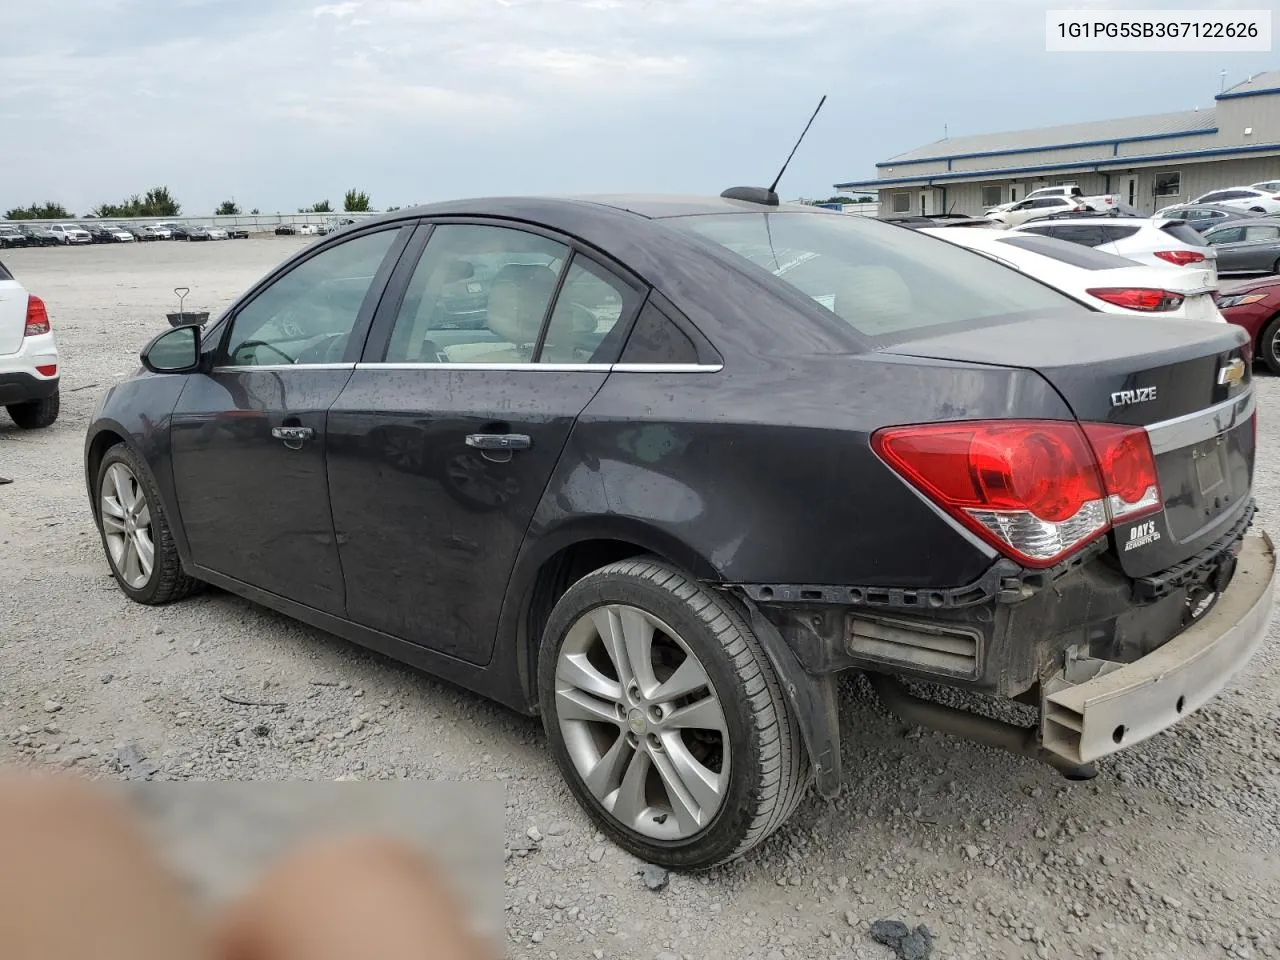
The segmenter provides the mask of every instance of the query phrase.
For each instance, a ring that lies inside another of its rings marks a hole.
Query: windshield
[[[859,217],[778,212],[774,213],[688,216],[666,220],[672,227],[708,240],[742,258],[743,266],[763,270],[805,294],[866,337],[889,340],[927,328],[998,317],[1026,311],[1078,307],[1071,299],[990,259],[916,231]]]

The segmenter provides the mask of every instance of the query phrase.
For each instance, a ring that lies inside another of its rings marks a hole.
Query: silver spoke
[[[558,690],[556,694],[556,710],[559,721],[581,721],[616,724],[618,720],[615,704],[596,698],[581,690]]]
[[[621,626],[628,659],[635,680],[646,697],[651,696],[657,685],[652,666],[652,648],[654,633],[654,625],[640,610],[629,608],[623,608],[618,616]]]
[[[132,586],[136,587],[141,574],[140,573],[136,543],[132,537],[125,537],[124,555],[121,573],[125,580]]]
[[[693,729],[717,731],[723,735],[728,733],[722,707],[714,696],[708,696],[703,699],[675,711],[665,719],[664,726],[669,729]]]
[[[623,639],[622,627],[617,613],[610,607],[602,607],[592,612],[591,617],[594,626],[623,686],[630,685],[634,675]]]
[[[652,695],[651,699],[660,702],[664,702],[681,698],[709,685],[707,674],[695,657],[688,655],[680,666]]]
[[[695,803],[700,812],[717,810],[722,799],[722,786],[725,781],[724,772],[717,773],[698,761],[690,752],[679,734],[667,733],[661,738],[666,756],[674,775]],[[659,763],[659,772],[663,772],[663,766]],[[700,815],[699,822],[706,822]]]
[[[598,697],[617,703],[622,701],[622,688],[621,684],[606,677],[591,664],[585,653],[562,656],[557,671],[557,680]]]
[[[123,518],[104,511],[102,515],[102,524],[104,531],[109,535],[123,535],[126,530]]]
[[[650,766],[650,757],[643,751],[634,751],[620,785],[615,793],[611,809],[612,814],[629,827],[635,828],[641,816],[648,807],[645,790]]]
[[[151,521],[149,507],[144,497],[139,497],[135,504],[133,512],[136,525],[139,529],[150,527]]]
[[[122,465],[117,463],[112,466],[110,472],[113,485],[116,492],[116,498],[127,514],[132,513],[136,494],[132,476]]]
[[[701,806],[682,779],[681,772],[675,765],[671,756],[656,751],[652,753],[652,763],[659,773],[671,810],[683,832],[692,832],[702,825]],[[717,805],[714,801],[708,805],[714,810]]]
[[[619,788],[624,772],[634,756],[635,752],[626,735],[620,732],[613,745],[606,753],[584,777],[584,783],[594,796],[603,801],[611,793]]]
[[[116,497],[110,496],[104,493],[101,499],[102,512],[104,517],[109,516],[119,519],[124,519],[127,513]]]
[[[137,530],[134,535],[135,548],[140,564],[142,574],[146,580],[150,578],[154,565],[154,547],[146,531],[142,530]]]

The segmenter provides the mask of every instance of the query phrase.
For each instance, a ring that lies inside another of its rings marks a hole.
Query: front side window
[[[243,366],[341,362],[349,339],[377,274],[399,232],[399,227],[351,238],[310,257],[271,284],[235,314],[227,341],[225,364]]]
[[[1212,231],[1211,233],[1205,235],[1204,242],[1213,245],[1217,245],[1240,242],[1244,239],[1244,227],[1227,227]]]
[[[504,227],[468,224],[444,224],[435,228],[409,282],[395,321],[385,358],[387,362],[430,363],[531,363],[571,248],[564,244],[526,231]]]
[[[985,257],[942,240],[863,217],[781,212],[677,217],[665,221],[669,226],[735,254],[743,270],[763,272],[807,296],[866,337],[888,341],[927,328],[975,321],[1034,310],[1070,308],[1074,301]]]

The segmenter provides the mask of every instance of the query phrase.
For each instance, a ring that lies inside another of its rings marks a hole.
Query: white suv
[[[43,300],[27,292],[0,263],[0,401],[19,428],[28,429],[48,427],[56,420],[60,409],[58,353]]]
[[[61,244],[88,244],[92,242],[92,237],[88,231],[74,225],[56,224],[49,228],[51,234]]]
[[[1215,280],[1217,273],[1217,251],[1204,243],[1202,236],[1183,221],[1154,218],[1083,214],[1030,222],[1016,228],[1018,231],[1057,238],[1091,247],[1141,263],[1162,267],[1192,267],[1211,270]]]

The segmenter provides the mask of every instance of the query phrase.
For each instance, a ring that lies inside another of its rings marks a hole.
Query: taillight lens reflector
[[[44,302],[38,296],[30,295],[28,301],[24,332],[24,336],[35,336],[49,333],[51,328]]]
[[[1107,505],[1111,520],[1130,519],[1157,510],[1162,503],[1154,455],[1146,429],[1108,424],[1085,423],[1082,428],[1096,456],[1100,473],[1108,496]]]
[[[1063,421],[969,421],[894,427],[876,432],[871,439],[874,450],[891,468],[952,516],[1002,552],[1031,567],[1049,566],[1105,531],[1116,518],[1131,518],[1158,508],[1162,501],[1152,452],[1144,430],[1105,424],[1079,424]]]
[[[1206,258],[1204,254],[1193,250],[1171,250],[1169,251],[1155,251],[1154,256],[1172,264],[1180,266],[1204,262]]]
[[[46,377],[51,377],[57,374],[57,366],[55,363],[50,365],[39,365],[35,368],[40,375]]]
[[[1178,309],[1184,301],[1184,297],[1174,292],[1151,288],[1095,288],[1087,290],[1088,294],[1105,302],[1131,310],[1149,312],[1164,312]]]

